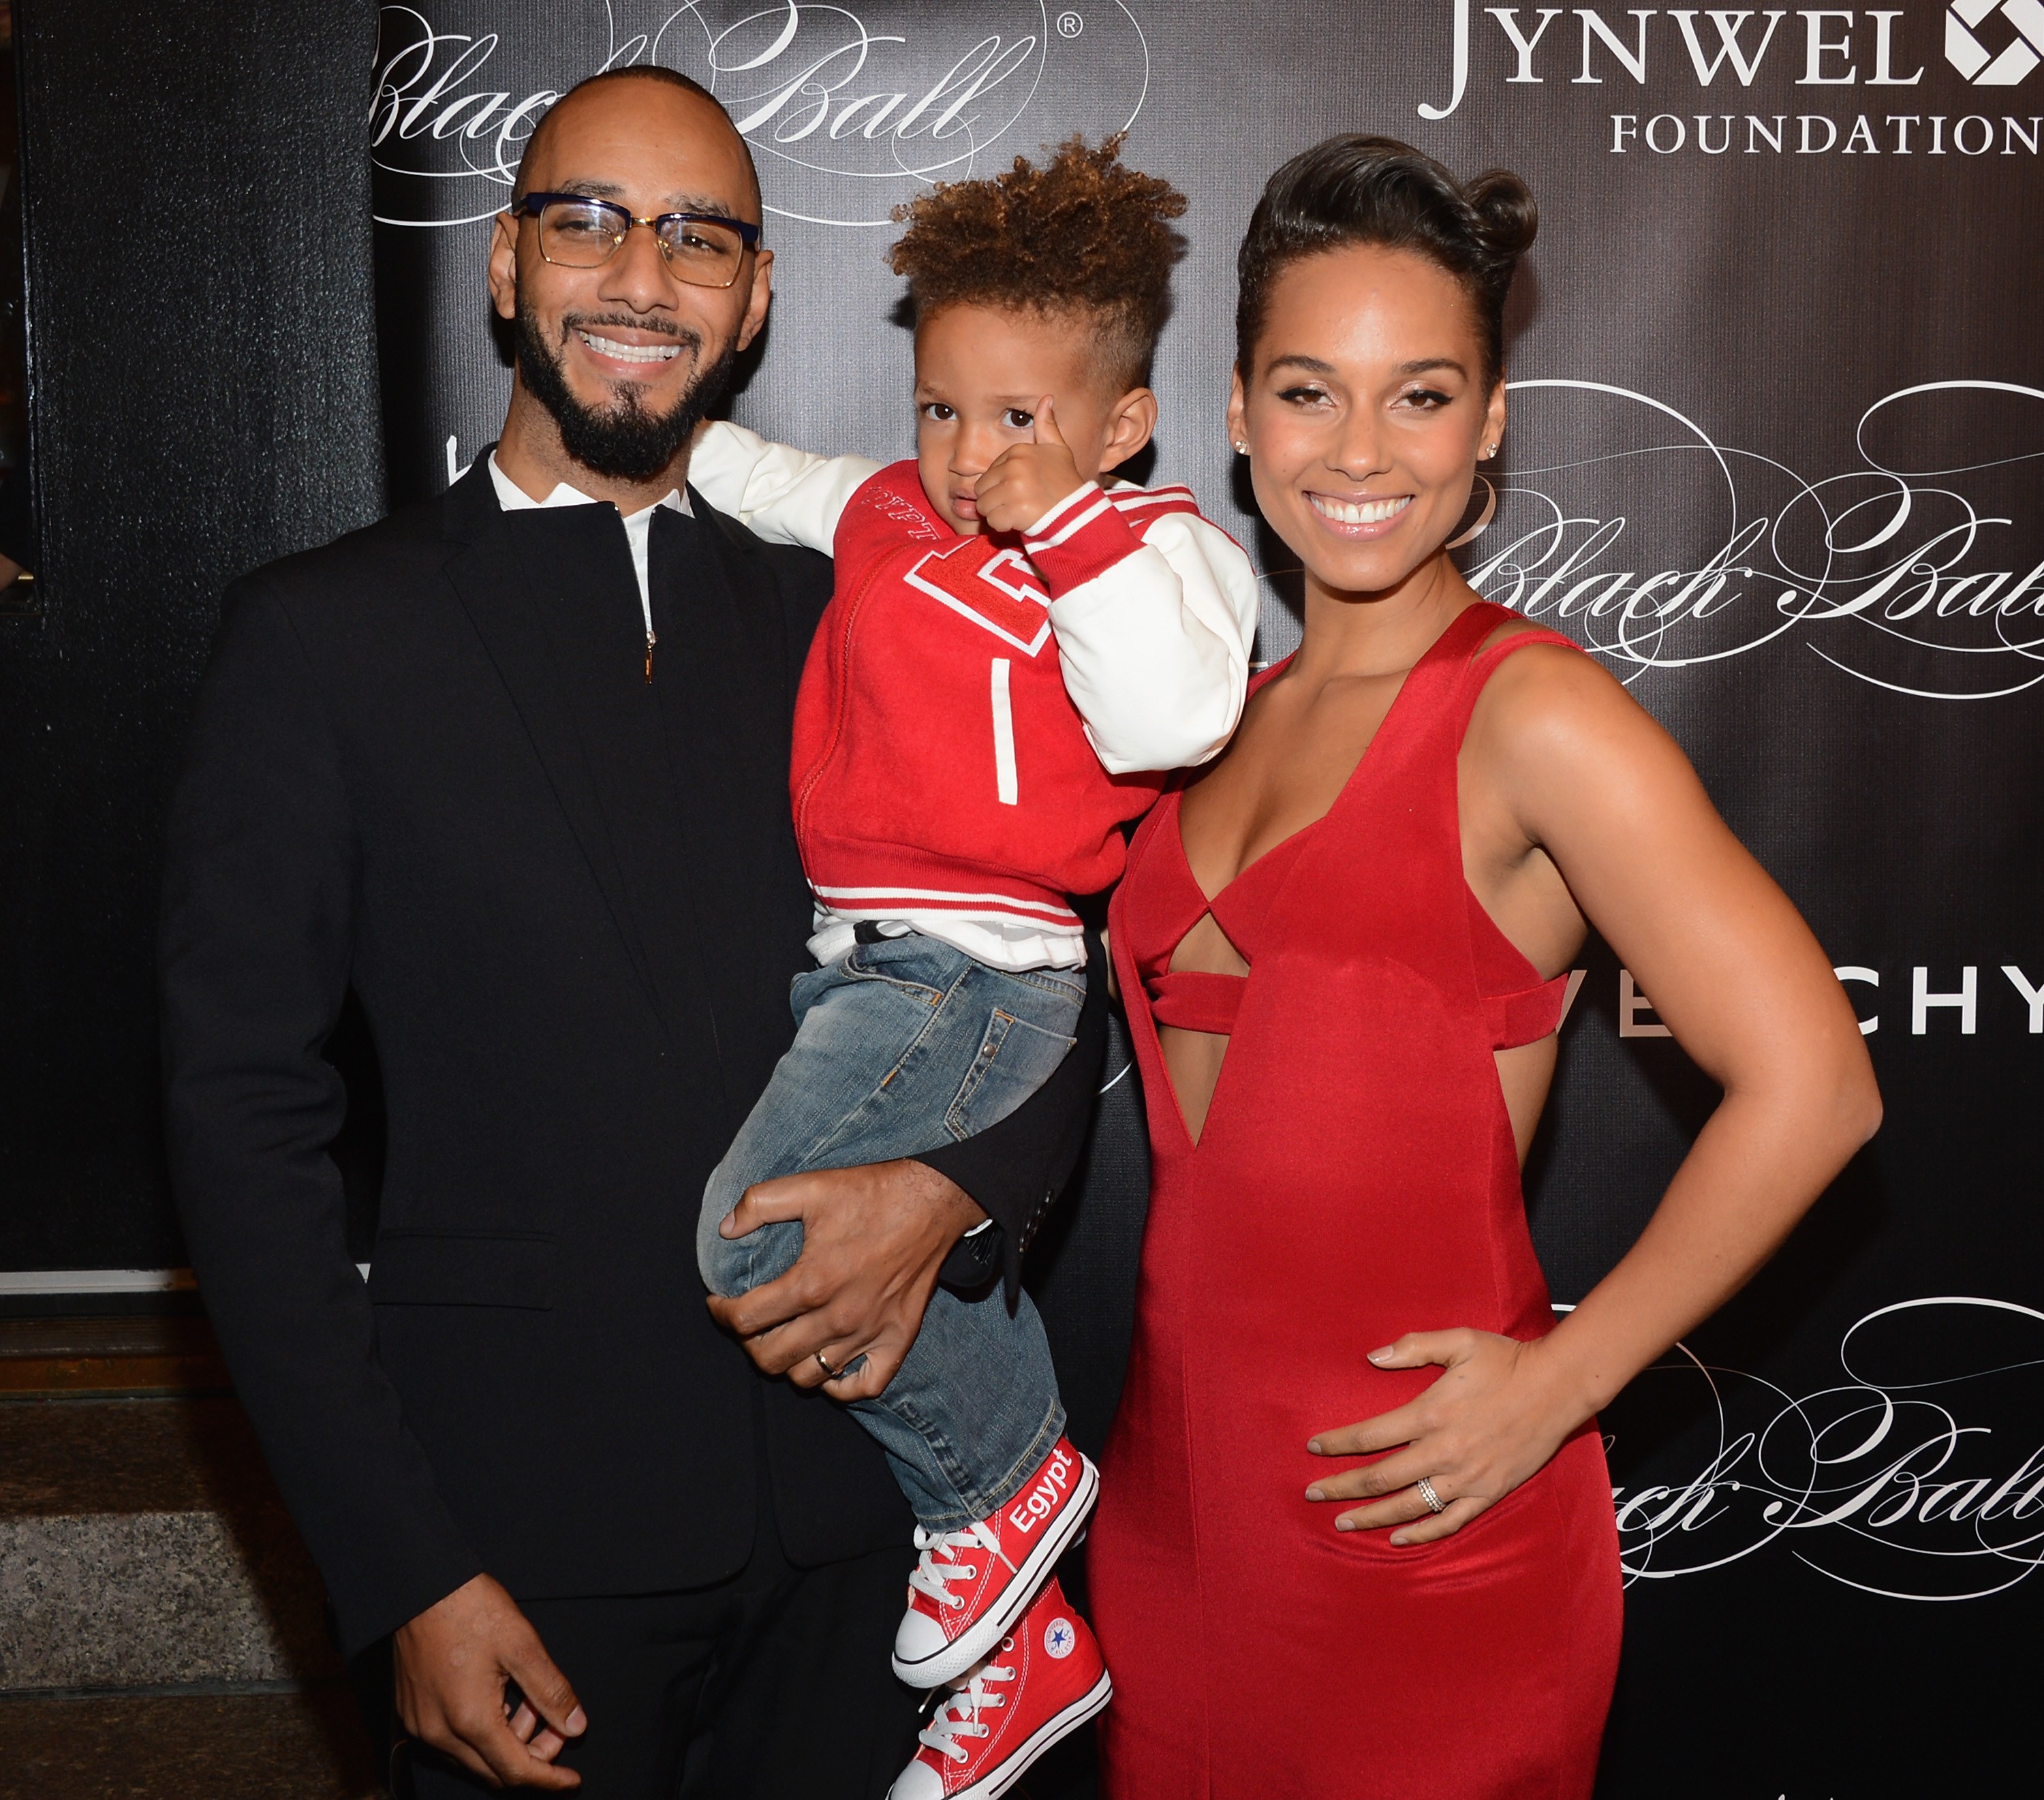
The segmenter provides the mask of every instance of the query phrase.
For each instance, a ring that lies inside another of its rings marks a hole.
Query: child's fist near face
[[[1147,386],[1127,389],[1104,378],[1097,346],[1101,320],[1084,309],[1032,309],[957,302],[925,313],[916,324],[916,359],[918,466],[925,494],[947,524],[962,535],[1023,530],[1076,489],[1126,461],[1147,443],[1156,419],[1156,397]]]
[[[1057,429],[1053,397],[1046,394],[1039,401],[1032,416],[1033,441],[1012,446],[997,458],[978,480],[976,496],[978,513],[987,528],[998,532],[1021,532],[1084,484],[1072,451]]]

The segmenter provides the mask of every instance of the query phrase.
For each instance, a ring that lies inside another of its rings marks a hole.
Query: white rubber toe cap
[[[894,1640],[893,1656],[900,1663],[912,1665],[920,1664],[944,1650],[948,1642],[937,1622],[920,1610],[912,1609],[905,1613]]]
[[[905,1768],[889,1790],[888,1800],[943,1800],[943,1784],[941,1776],[920,1758]]]

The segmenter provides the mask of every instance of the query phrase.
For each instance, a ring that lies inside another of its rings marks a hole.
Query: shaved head
[[[643,64],[606,71],[581,82],[559,98],[541,118],[524,148],[514,185],[514,201],[546,182],[528,178],[545,168],[556,120],[579,107],[601,104],[607,98],[628,98],[615,93],[622,84],[655,83],[671,90],[678,98],[685,95],[695,106],[712,113],[742,155],[749,183],[749,207],[733,215],[756,222],[760,217],[760,189],[751,151],[718,99],[705,87],[685,75],[657,64]]]

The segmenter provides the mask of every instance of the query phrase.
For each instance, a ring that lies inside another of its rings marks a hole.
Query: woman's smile
[[[1366,540],[1383,537],[1394,528],[1415,497],[1409,493],[1382,497],[1343,495],[1308,489],[1304,495],[1313,512],[1327,528],[1344,539]]]

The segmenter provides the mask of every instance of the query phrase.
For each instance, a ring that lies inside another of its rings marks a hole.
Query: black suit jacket
[[[792,707],[805,651],[830,587],[824,558],[763,545],[692,496],[697,516],[655,514],[651,557],[659,661],[647,685],[639,597],[620,523],[609,506],[502,512],[482,462],[444,497],[247,578],[231,591],[171,819],[160,944],[169,1153],[192,1261],[244,1403],[330,1590],[350,1648],[369,1643],[483,1569],[528,1596],[661,1591],[724,1578],[748,1556],[763,1479],[788,1554],[809,1565],[906,1541],[909,1517],[874,1446],[834,1403],[762,1378],[707,1316],[692,1245],[701,1187],[793,1034],[786,993],[811,923],[786,796]],[[995,1215],[1012,1261],[1076,1157],[1100,1055],[1098,1001],[1060,1077],[1001,1128],[929,1157]],[[345,1250],[340,1182],[328,1153],[346,1097],[321,1051],[352,985],[369,1022],[383,1075],[390,1133],[378,1234],[366,1288]]]

